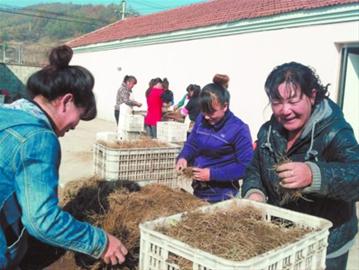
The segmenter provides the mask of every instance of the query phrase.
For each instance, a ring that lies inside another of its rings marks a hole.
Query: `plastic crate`
[[[134,181],[145,184],[150,183],[158,183],[165,184],[171,187],[178,187],[178,182],[175,167],[176,158],[180,151],[180,146],[171,144],[167,147],[145,148],[112,148],[99,143],[95,143],[93,152],[94,158],[94,174],[108,180],[127,180]]]
[[[138,115],[129,114],[124,116],[125,117],[124,130],[130,132],[140,132],[144,131],[144,116],[140,114]],[[120,116],[121,118],[121,115]]]
[[[265,220],[269,222],[274,219],[279,218],[294,223],[299,226],[315,229],[313,231],[303,236],[303,238],[297,241],[275,249],[247,260],[239,261],[233,261],[221,258],[204,251],[194,248],[187,244],[156,231],[155,227],[175,223],[181,219],[182,214],[177,214],[172,216],[161,218],[141,224],[140,225],[141,238],[140,247],[140,270],[161,270],[163,269],[176,270],[182,269],[179,266],[169,260],[170,256],[180,257],[192,262],[192,269],[205,270],[247,270],[251,269],[260,270],[268,270],[311,269],[316,270],[321,269],[325,269],[325,262],[327,242],[329,233],[329,229],[333,224],[328,220],[308,215],[253,201],[242,199],[233,199],[227,201],[199,208],[199,211],[208,212],[218,209],[223,209],[231,207],[235,203],[240,207],[244,207],[250,205],[262,209],[265,215]]]
[[[157,139],[168,142],[182,142],[186,141],[188,128],[188,124],[187,123],[183,123],[172,121],[161,121],[157,123]]]
[[[96,140],[101,140],[106,142],[107,141],[113,141],[117,140],[117,133],[115,132],[107,131],[103,131],[101,132],[97,132],[96,135]]]

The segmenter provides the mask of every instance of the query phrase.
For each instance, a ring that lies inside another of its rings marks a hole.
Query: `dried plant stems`
[[[209,213],[194,212],[186,214],[181,221],[174,225],[167,227],[160,227],[156,229],[169,236],[189,244],[194,247],[208,252],[229,260],[238,261],[245,260],[274,249],[286,244],[294,242],[310,231],[310,229],[293,226],[289,227],[282,224],[266,221],[263,218],[263,214],[259,209],[249,206],[243,207],[235,206],[227,210],[219,210]],[[178,258],[172,258],[179,263],[185,263],[185,265],[181,265],[181,269],[187,269],[185,261]]]
[[[98,140],[97,143],[101,144],[108,147],[117,149],[132,148],[141,148],[162,147],[166,147],[170,146],[167,143],[156,140],[146,136],[143,136],[136,140],[118,140],[108,141]]]

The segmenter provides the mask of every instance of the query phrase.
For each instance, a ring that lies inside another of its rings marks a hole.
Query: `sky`
[[[127,6],[132,8],[137,11],[142,15],[144,15],[162,11],[182,6],[200,2],[206,2],[206,0],[126,0]],[[16,0],[18,1],[10,0],[0,0],[0,6],[23,7],[36,4],[45,3],[53,3],[57,2],[79,4],[103,4],[105,5],[113,3],[114,4],[120,4],[123,0]]]

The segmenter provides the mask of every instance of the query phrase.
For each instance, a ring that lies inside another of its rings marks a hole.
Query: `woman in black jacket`
[[[345,120],[343,114],[338,106],[327,97],[327,86],[323,86],[314,71],[308,67],[298,63],[292,62],[278,66],[271,72],[266,81],[265,86],[266,93],[269,98],[273,114],[270,120],[262,126],[258,134],[257,146],[254,158],[250,166],[247,170],[242,189],[242,197],[260,201],[266,201],[271,204],[328,219],[332,222],[333,226],[330,230],[326,261],[327,269],[346,269],[349,250],[353,243],[358,230],[355,203],[359,198],[359,147],[351,127]]]

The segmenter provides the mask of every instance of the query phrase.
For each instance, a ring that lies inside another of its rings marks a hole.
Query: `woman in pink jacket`
[[[157,138],[156,125],[157,127],[157,122],[161,120],[162,116],[162,103],[163,103],[161,95],[165,92],[162,85],[163,81],[159,78],[155,78],[150,81],[149,87],[146,92],[147,110],[147,114],[144,121],[147,135],[153,138]]]

